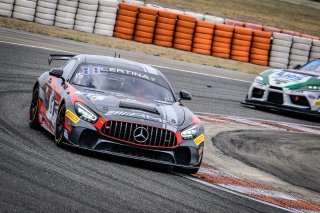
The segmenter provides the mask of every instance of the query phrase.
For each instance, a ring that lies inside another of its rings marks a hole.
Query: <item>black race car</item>
[[[162,73],[153,67],[120,58],[92,55],[53,55],[49,56],[49,65],[54,60],[69,60],[61,67],[52,69],[42,74],[35,83],[31,102],[29,123],[30,127],[36,129],[41,126],[54,135],[56,144],[60,145],[64,144],[117,156],[146,161],[164,165],[172,166],[186,173],[197,173],[202,160],[204,145],[204,127],[200,120],[186,107],[182,104],[180,100],[191,100],[191,94],[185,91],[180,91],[180,98],[177,100],[169,83]]]

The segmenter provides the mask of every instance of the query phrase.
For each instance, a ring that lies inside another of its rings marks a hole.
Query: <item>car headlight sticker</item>
[[[261,76],[257,76],[254,81],[259,84],[263,84],[263,79],[265,79]]]
[[[95,123],[98,119],[98,117],[94,112],[84,105],[78,102],[76,102],[75,105],[75,110],[78,116],[82,119],[91,123]]]
[[[188,127],[184,130],[181,133],[182,138],[185,140],[193,139],[198,135],[199,129],[198,125],[196,124],[194,124]]]

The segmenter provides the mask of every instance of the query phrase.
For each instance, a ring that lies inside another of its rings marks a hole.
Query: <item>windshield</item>
[[[299,69],[299,70],[312,71],[316,72],[320,72],[320,60],[318,59],[316,60],[315,60],[307,64]]]
[[[71,81],[71,83],[82,86],[99,90],[104,91],[115,92],[129,95],[130,96],[144,98],[154,100],[169,102],[174,102],[174,97],[172,93],[171,89],[166,88],[155,83],[156,81],[155,77],[159,78],[159,76],[155,76],[149,73],[130,71],[104,65],[81,64],[77,69]]]

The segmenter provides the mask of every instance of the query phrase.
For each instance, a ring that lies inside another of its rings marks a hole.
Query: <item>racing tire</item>
[[[64,135],[64,128],[65,116],[66,108],[64,103],[60,108],[58,112],[57,119],[56,119],[55,142],[58,147],[61,147],[64,140],[65,140]]]
[[[320,40],[316,40],[314,39],[312,43],[313,47],[314,46],[320,47]]]
[[[310,51],[311,47],[311,45],[307,45],[298,43],[293,43],[292,48],[293,48],[306,51]]]
[[[199,21],[203,21],[204,19],[204,14],[191,12],[187,11],[185,11],[185,15],[189,15],[190,16],[197,17],[195,18]]]
[[[293,41],[294,43],[298,43],[302,44],[311,45],[312,43],[312,39],[300,37],[298,36],[293,36]]]
[[[166,12],[167,11],[178,14],[182,14],[183,16],[184,12],[185,11],[174,9],[166,8]]]
[[[312,46],[311,51],[311,52],[320,53],[320,47],[316,46]]]
[[[35,129],[39,129],[40,125],[38,121],[39,105],[39,88],[37,85],[33,92],[32,99],[30,106],[29,115],[29,124],[30,128]]]
[[[0,9],[0,16],[4,16],[11,17],[12,15],[12,11],[9,11]]]
[[[271,62],[270,60],[269,65],[270,67],[282,69],[285,69],[289,66],[286,64],[279,63],[275,62]]]
[[[274,32],[276,33],[273,33],[273,38],[287,41],[292,41],[293,37],[294,36],[290,35],[281,33]]]
[[[224,24],[225,20],[223,18],[214,16],[206,15],[204,17],[204,21],[212,22],[213,23]]]
[[[291,47],[292,46],[292,42],[291,41],[287,41],[278,39],[274,39],[273,41],[273,45],[275,45],[287,47]]]

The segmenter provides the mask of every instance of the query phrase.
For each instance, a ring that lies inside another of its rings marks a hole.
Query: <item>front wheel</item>
[[[39,129],[40,125],[38,120],[39,104],[39,87],[37,86],[34,90],[33,92],[32,99],[29,111],[29,126],[33,129]]]
[[[61,146],[65,139],[64,136],[64,130],[65,114],[66,108],[64,104],[60,107],[57,117],[56,124],[55,138],[55,142],[57,146]]]

